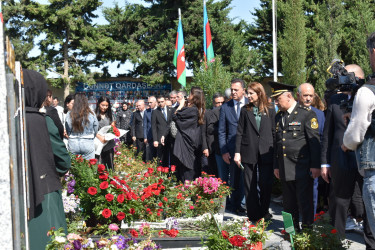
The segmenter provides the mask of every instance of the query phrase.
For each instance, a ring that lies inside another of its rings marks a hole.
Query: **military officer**
[[[272,95],[279,110],[275,118],[276,128],[276,142],[274,168],[274,175],[281,180],[283,193],[283,203],[284,211],[292,214],[295,228],[299,231],[299,214],[302,214],[302,225],[312,225],[314,217],[313,208],[313,180],[320,175],[320,147],[319,128],[316,113],[308,108],[297,103],[293,97],[292,92],[295,86],[288,85],[276,82],[269,82],[272,89]]]

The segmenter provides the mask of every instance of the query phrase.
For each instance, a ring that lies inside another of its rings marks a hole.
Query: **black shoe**
[[[273,216],[271,215],[273,214],[268,213],[264,216],[264,220],[267,222],[271,220]]]
[[[237,215],[240,216],[247,216],[247,210],[241,207],[237,209],[233,212]]]

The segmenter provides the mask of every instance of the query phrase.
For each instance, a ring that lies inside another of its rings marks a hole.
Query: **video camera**
[[[348,100],[342,100],[340,104],[340,109],[345,113],[351,113],[353,105],[354,97],[358,89],[365,83],[365,79],[360,79],[355,76],[354,72],[349,72],[345,69],[345,65],[342,60],[334,59],[326,71],[333,76],[327,80],[325,84],[328,91],[338,92],[342,92],[351,91],[351,98]]]
[[[334,91],[355,91],[366,82],[365,81],[364,79],[358,79],[353,72],[349,72],[345,69],[345,65],[343,61],[342,60],[334,59],[329,67],[328,67],[327,71],[332,77],[327,80],[325,84],[327,89],[327,90]]]

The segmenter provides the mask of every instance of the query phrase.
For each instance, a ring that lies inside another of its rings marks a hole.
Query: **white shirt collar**
[[[243,105],[245,104],[245,97],[244,95],[240,101],[238,101],[233,99],[235,105],[237,105],[238,102],[240,102],[242,106]]]
[[[288,114],[291,114],[296,106],[297,104],[296,100],[293,105],[287,110]]]

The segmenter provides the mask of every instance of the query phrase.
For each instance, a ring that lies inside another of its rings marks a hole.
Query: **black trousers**
[[[349,208],[350,208],[352,216],[356,218],[363,218],[364,238],[366,246],[366,249],[375,249],[375,239],[371,232],[370,228],[367,221],[366,212],[363,205],[362,194],[363,179],[361,175],[356,170],[353,176],[352,182],[356,182],[353,189],[351,194],[348,195],[349,198],[343,198],[337,197],[334,193],[334,189],[331,189],[330,198],[330,203],[329,212],[332,219],[332,224],[337,230],[341,236],[345,237],[345,230],[348,213]]]
[[[145,146],[144,139],[142,138],[136,138],[135,143],[134,141],[134,146],[137,148],[136,153],[137,156],[140,153],[144,154],[142,156],[143,161],[145,161],[146,154],[145,151]]]
[[[283,205],[284,211],[290,213],[293,219],[294,227],[298,230],[300,229],[299,224],[299,214],[303,215],[302,216],[302,225],[306,225],[308,226],[312,224],[314,219],[313,204],[313,179],[309,175],[308,177],[292,181],[281,180],[283,193]]]
[[[269,213],[269,209],[271,197],[273,178],[273,168],[272,164],[251,164],[243,163],[244,169],[244,185],[246,201],[247,213],[249,220],[253,221],[257,221],[262,218]]]
[[[157,157],[159,162],[161,162],[160,165],[164,167],[169,167],[170,165],[170,144],[166,142],[164,146],[159,143],[157,150]]]

